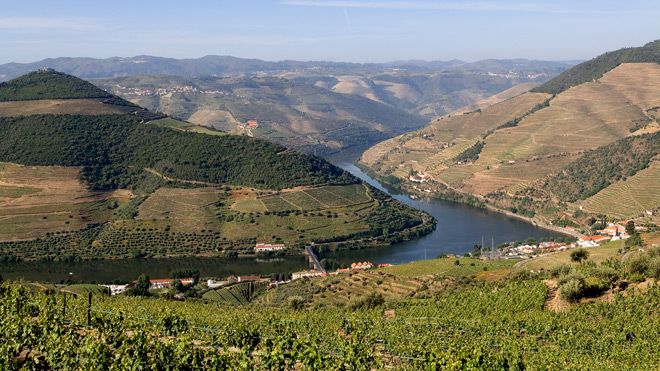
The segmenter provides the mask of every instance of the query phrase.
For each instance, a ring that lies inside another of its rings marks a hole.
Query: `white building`
[[[255,245],[255,252],[262,252],[277,251],[281,251],[287,248],[284,244],[269,244],[259,243]]]

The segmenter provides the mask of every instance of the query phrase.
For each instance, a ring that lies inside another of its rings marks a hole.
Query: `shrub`
[[[605,266],[600,267],[595,269],[590,273],[595,277],[604,281],[610,284],[614,284],[619,278],[619,272],[613,268]]]
[[[654,278],[656,279],[660,279],[660,256],[656,256],[652,258],[651,258],[647,272],[649,276]],[[0,281],[1,283],[1,279],[0,277]]]
[[[566,264],[562,264],[562,265],[554,267],[549,270],[550,275],[552,278],[556,278],[570,274],[572,270],[571,266]]]
[[[518,269],[520,270],[516,270],[511,273],[510,279],[518,281],[522,281],[532,279],[538,276],[536,274],[529,270],[523,269]]]
[[[582,282],[583,285],[584,283],[585,278],[583,274],[579,273],[571,273],[566,275],[559,278],[558,283],[560,286],[570,281],[575,280]]]
[[[644,275],[649,267],[650,263],[650,260],[648,256],[644,254],[639,254],[630,258],[626,263],[626,269],[628,273],[635,274],[639,274]]]
[[[289,307],[295,310],[298,310],[303,309],[304,305],[304,300],[302,296],[301,296],[295,295],[297,296],[292,296],[288,298],[288,303]]]
[[[372,309],[380,306],[384,304],[385,300],[381,293],[371,293],[370,294],[354,302],[349,305],[350,309],[354,310],[359,309]]]
[[[580,248],[574,250],[570,252],[570,257],[572,261],[580,263],[585,260],[588,259],[589,253],[586,249]]]
[[[583,296],[584,292],[584,282],[577,279],[571,279],[560,286],[560,290],[559,288],[561,298],[570,302],[577,302]]]

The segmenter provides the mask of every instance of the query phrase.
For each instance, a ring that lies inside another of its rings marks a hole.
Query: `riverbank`
[[[560,234],[535,227],[525,222],[485,209],[479,209],[461,204],[439,200],[413,200],[403,194],[397,194],[363,172],[353,164],[345,163],[340,165],[377,189],[390,194],[395,199],[432,216],[435,227],[419,238],[403,242],[384,244],[376,248],[357,248],[344,245],[345,249],[324,252],[320,258],[332,259],[349,266],[352,262],[369,261],[375,264],[404,264],[410,262],[430,259],[443,255],[462,255],[473,250],[474,245],[487,241],[494,244],[526,240],[532,238],[539,240],[561,238]],[[224,277],[230,275],[250,275],[294,272],[306,269],[307,264],[303,255],[263,256],[252,258],[243,255],[245,259],[229,259],[225,257],[172,257],[102,260],[89,260],[78,262],[61,261],[0,263],[0,273],[7,278],[23,278],[36,281],[96,281],[120,279],[132,280],[140,274],[145,273],[153,277],[166,277],[170,271],[178,269],[197,269],[205,276]]]
[[[441,192],[434,192],[430,193],[417,191],[413,188],[411,193],[410,185],[407,181],[396,178],[400,182],[394,183],[387,177],[383,177],[366,166],[356,161],[355,166],[366,174],[389,187],[410,196],[421,198],[438,199],[449,202],[454,202],[464,204],[473,207],[481,208],[504,215],[508,217],[517,219],[533,226],[574,238],[578,238],[583,235],[576,231],[548,224],[536,218],[530,217],[512,212],[508,210],[500,208],[490,203],[484,198],[480,196],[462,192],[451,187],[447,184],[442,183],[442,185],[455,194],[459,194],[466,197],[447,197]],[[478,199],[478,203],[473,201]]]

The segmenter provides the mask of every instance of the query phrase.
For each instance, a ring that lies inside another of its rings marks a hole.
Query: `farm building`
[[[279,251],[283,250],[287,247],[283,244],[269,244],[259,243],[255,245],[255,252],[262,252]]]
[[[606,235],[613,236],[618,236],[622,238],[627,238],[628,236],[626,232],[625,227],[618,224],[616,224],[610,223],[607,227],[601,230],[598,230],[598,232]]]
[[[292,275],[292,280],[295,280],[307,277],[318,277],[325,276],[328,274],[327,273],[323,271],[313,270],[309,270],[305,271],[295,272]]]
[[[194,284],[194,280],[191,276],[191,278],[176,279],[172,278],[162,279],[153,279],[149,280],[150,285],[149,289],[159,289],[166,288],[171,286],[172,282],[177,280],[181,282],[182,284],[186,286]]]
[[[374,267],[373,263],[369,262],[359,262],[355,263],[352,263],[350,268],[352,269],[350,270],[364,270],[371,269]]]

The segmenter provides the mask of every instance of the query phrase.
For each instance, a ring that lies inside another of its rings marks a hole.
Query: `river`
[[[516,219],[494,212],[441,200],[414,200],[407,196],[385,187],[350,162],[341,162],[337,165],[377,188],[412,207],[426,211],[435,217],[438,222],[435,231],[419,239],[385,247],[341,252],[327,256],[336,259],[341,263],[348,263],[356,261],[370,261],[376,263],[400,264],[418,260],[434,258],[442,254],[463,254],[472,250],[473,245],[482,243],[482,238],[486,245],[550,236],[558,236],[557,233],[542,229]],[[302,270],[306,268],[305,257],[291,257],[267,260],[242,259],[229,261],[221,258],[211,258],[191,257],[187,258],[107,260],[70,263],[58,262],[36,262],[6,263],[0,264],[0,273],[6,279],[15,279],[22,278],[28,280],[58,282],[68,280],[90,282],[110,282],[114,280],[132,280],[142,273],[146,273],[153,277],[166,277],[172,270],[184,268],[198,269],[203,276],[225,277],[229,275],[264,274]]]

